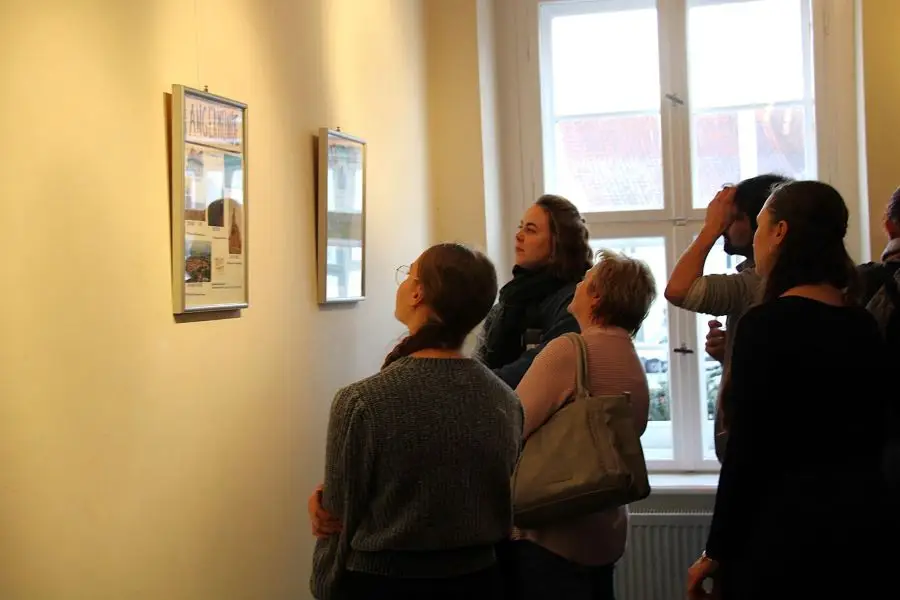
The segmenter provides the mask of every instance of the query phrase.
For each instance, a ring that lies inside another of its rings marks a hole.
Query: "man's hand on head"
[[[717,238],[723,235],[735,219],[735,210],[734,199],[736,191],[736,186],[725,185],[717,194],[707,207],[705,220],[703,228],[707,233],[712,234]]]

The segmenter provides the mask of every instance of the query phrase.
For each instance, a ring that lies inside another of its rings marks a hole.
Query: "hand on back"
[[[308,511],[313,535],[319,539],[323,539],[338,533],[342,530],[342,524],[340,520],[329,513],[322,506],[322,499],[323,485],[318,485],[308,500]]]

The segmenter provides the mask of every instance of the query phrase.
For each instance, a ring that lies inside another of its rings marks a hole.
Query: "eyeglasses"
[[[395,280],[398,286],[409,276],[410,272],[410,267],[406,265],[400,265],[395,271]]]

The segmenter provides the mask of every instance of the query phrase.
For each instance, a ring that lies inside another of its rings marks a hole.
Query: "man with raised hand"
[[[704,224],[699,234],[675,265],[665,291],[665,296],[673,305],[692,312],[727,317],[728,334],[722,331],[720,321],[711,321],[707,346],[714,350],[724,343],[722,351],[723,373],[716,405],[715,432],[715,450],[719,461],[723,459],[730,413],[728,398],[728,374],[735,329],[742,315],[756,300],[760,279],[755,270],[752,244],[757,225],[757,216],[768,198],[773,188],[788,181],[786,177],[773,174],[767,174],[743,180],[736,185],[723,187],[708,206]],[[738,266],[736,274],[702,275],[709,254],[720,237],[724,238],[725,253],[746,257]]]

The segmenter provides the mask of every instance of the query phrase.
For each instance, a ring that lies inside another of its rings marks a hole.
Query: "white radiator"
[[[616,600],[684,600],[686,596],[686,574],[688,569],[704,549],[712,514],[704,512],[647,512],[631,514],[630,528],[627,548],[624,556],[617,564],[615,572]]]

